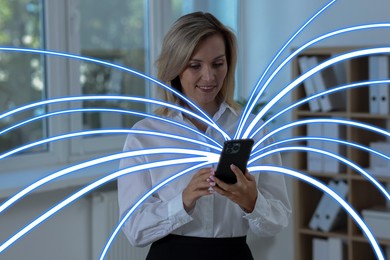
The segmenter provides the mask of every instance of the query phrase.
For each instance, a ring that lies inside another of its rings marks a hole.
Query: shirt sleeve
[[[279,173],[264,172],[256,173],[257,175],[258,195],[254,211],[243,216],[248,220],[251,231],[258,236],[272,236],[276,234],[286,227],[288,226],[289,220],[291,213],[291,207],[283,174]],[[282,165],[280,153],[277,153],[270,156],[265,157],[261,160],[255,163],[255,165],[267,165],[280,166]],[[272,139],[264,144],[271,144]]]
[[[118,179],[118,200],[121,219],[127,215],[131,210],[131,215],[126,221],[122,229],[128,239],[133,246],[145,246],[165,236],[181,226],[191,221],[192,218],[184,209],[182,201],[182,194],[180,193],[168,201],[163,201],[154,194],[146,198],[137,208],[133,209],[134,205],[146,194],[153,188],[149,170],[128,174]],[[120,164],[120,168],[130,167],[147,163],[147,158],[144,156],[136,156],[121,160]],[[136,150],[142,147],[141,143],[137,138],[129,136],[126,141],[124,150]]]

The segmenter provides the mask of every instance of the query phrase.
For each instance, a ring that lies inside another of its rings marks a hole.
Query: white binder
[[[332,88],[337,87],[338,83],[337,82],[337,77],[334,71],[333,72],[333,67],[330,67],[318,72],[312,76],[317,92],[323,92],[327,90]],[[338,91],[331,94],[321,96],[320,101],[320,105],[322,112],[326,112],[338,110],[345,110],[345,92]],[[309,65],[310,63],[312,68],[320,64],[317,56],[313,56],[309,58]]]
[[[324,156],[320,153],[314,152],[309,152],[311,151],[307,152],[307,169],[312,172],[323,172],[323,164],[322,166]],[[313,124],[309,124],[307,127],[307,136],[314,137],[321,137],[323,136],[321,124],[315,124],[317,123]],[[323,149],[323,141],[312,140],[308,140],[308,147],[310,148]]]
[[[379,85],[377,84],[371,84],[369,88],[369,110],[371,114],[378,114],[379,112]],[[369,56],[369,80],[378,80],[379,73],[379,66],[378,57],[380,56],[375,55],[373,56]]]
[[[324,215],[325,209],[329,206],[326,204],[329,204],[332,200],[332,198],[328,195],[324,193],[321,198],[315,210],[309,223],[309,227],[313,230],[317,230],[320,229],[321,224],[323,217],[324,219]],[[333,190],[337,190],[337,185],[335,181],[334,182],[333,180],[329,182],[328,187]]]
[[[380,84],[378,88],[379,92],[379,114],[383,114],[388,115],[390,112],[389,100],[390,96],[390,89],[389,84]],[[389,79],[389,57],[385,55],[380,55],[382,56],[378,56],[379,67],[378,70],[379,75],[378,75],[380,79]]]
[[[326,208],[320,214],[320,218],[319,229],[325,232],[329,232],[340,224],[341,224],[344,216],[345,211],[344,210],[340,205],[339,203],[329,196],[326,196],[332,201],[326,204]],[[345,199],[347,195],[348,189],[348,185],[343,181],[338,181],[334,190],[341,198]]]
[[[322,127],[323,127],[322,132],[324,137],[328,137],[334,139],[345,140],[346,134],[346,127],[339,124],[323,124]],[[323,156],[323,171],[326,173],[333,173],[337,174],[345,171],[346,167],[344,163],[341,162],[335,158],[328,156]],[[344,157],[346,153],[346,149],[345,145],[340,144],[336,142],[332,142],[324,141],[323,144],[323,149],[326,151],[342,157]]]
[[[315,85],[311,76],[303,82],[303,84],[307,98],[317,93],[317,90],[315,89]],[[301,74],[303,74],[309,70],[311,69],[309,62],[309,57],[307,56],[301,56],[303,57],[299,57],[298,62]],[[309,107],[310,111],[315,112],[320,111],[320,106],[318,97],[309,101]]]
[[[370,104],[369,102],[370,113],[375,114],[386,114],[386,115],[390,113],[390,101],[389,103],[390,95],[390,88],[389,84],[376,84],[369,87],[369,92]],[[389,56],[383,55],[375,55],[369,57],[369,80],[380,80],[389,79],[390,75],[389,68],[390,68],[389,61]]]
[[[314,238],[313,237],[312,244],[312,259],[315,260],[329,260],[328,239]]]
[[[329,238],[328,239],[328,254],[329,260],[341,260],[345,259],[345,254],[343,242],[340,238],[331,237]]]

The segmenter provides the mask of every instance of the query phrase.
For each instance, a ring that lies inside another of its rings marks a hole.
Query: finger
[[[230,193],[222,188],[218,185],[217,184],[214,188],[213,186],[213,190],[219,194],[223,196],[229,197],[229,195]]]
[[[229,189],[229,187],[230,185],[222,181],[216,177],[213,179],[215,179],[216,187],[218,187],[218,188],[223,190],[227,192],[229,192],[230,187]]]
[[[245,175],[246,178],[251,181],[255,181],[255,177],[251,174],[250,174],[248,170],[246,170]]]
[[[243,181],[245,177],[244,178],[244,173],[236,166],[233,164],[231,164],[230,167],[233,172],[235,175],[237,179],[237,181],[241,181],[241,182]]]

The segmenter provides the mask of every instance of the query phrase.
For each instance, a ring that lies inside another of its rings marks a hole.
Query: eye
[[[222,62],[217,62],[219,63],[215,63],[212,65],[216,68],[218,68],[224,65],[224,63]]]
[[[195,63],[189,64],[188,68],[189,67],[191,69],[192,69],[196,70],[200,68],[200,64]]]

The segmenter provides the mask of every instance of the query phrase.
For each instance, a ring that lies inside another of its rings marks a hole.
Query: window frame
[[[2,161],[0,172],[12,172],[20,170],[46,168],[82,161],[88,158],[95,157],[105,154],[121,151],[125,140],[125,135],[116,135],[114,136],[102,136],[63,140],[49,143],[47,151],[35,153],[18,154]],[[80,13],[79,5],[81,0],[42,0],[43,10],[44,49],[64,53],[76,54],[80,53],[80,37],[79,33]],[[154,63],[159,53],[163,37],[176,18],[172,13],[172,9],[170,5],[159,0],[145,0],[145,32],[146,64],[145,73],[152,76],[157,74]],[[45,60],[45,81],[46,99],[82,95],[79,78],[80,74],[78,63],[76,59],[46,55]],[[47,130],[48,136],[54,136],[64,133],[74,132],[75,129],[81,129],[82,119],[82,113],[70,116],[55,116],[47,119]],[[69,109],[81,106],[79,102],[63,103],[47,105],[47,112],[57,111],[61,109]],[[238,0],[237,7],[237,31],[241,30],[240,24],[241,4]],[[204,7],[197,2],[194,8],[208,10],[208,4],[203,0]],[[154,94],[147,90],[147,95],[154,99]],[[241,43],[241,35],[237,33],[238,42]],[[237,80],[240,82],[240,72]]]

